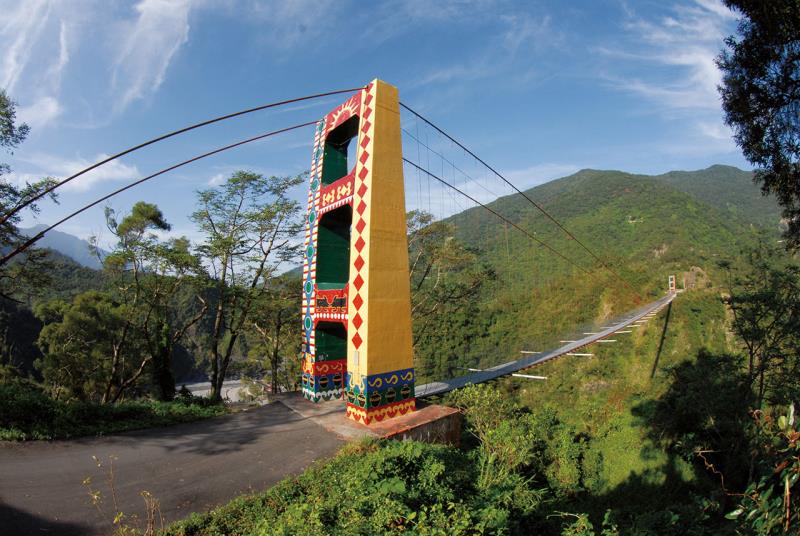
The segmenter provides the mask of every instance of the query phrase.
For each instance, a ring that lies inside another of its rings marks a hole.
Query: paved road
[[[331,455],[343,444],[343,440],[308,419],[278,402],[244,412],[193,423],[126,433],[108,437],[64,441],[20,443],[0,442],[0,535],[51,534],[111,534],[110,519],[114,517],[113,507],[103,475],[93,462],[92,455],[107,463],[108,456],[115,456],[114,469],[118,502],[123,512],[144,516],[144,504],[139,492],[146,489],[159,499],[165,522],[173,521],[222,503],[239,494],[266,488],[288,475],[299,473],[314,460]],[[87,490],[81,483],[88,476],[92,477],[94,487],[103,491],[106,516],[102,515],[91,505]]]

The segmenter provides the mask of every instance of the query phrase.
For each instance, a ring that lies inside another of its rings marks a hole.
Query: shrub
[[[134,429],[166,425],[206,418],[225,413],[225,407],[202,398],[180,399],[173,402],[160,402],[145,400],[103,405],[87,402],[53,400],[37,386],[23,383],[0,384],[0,440],[54,439],[93,435],[100,435]]]

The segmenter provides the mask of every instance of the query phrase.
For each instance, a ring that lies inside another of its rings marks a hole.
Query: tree
[[[800,303],[800,267],[783,257],[773,248],[763,245],[749,253],[749,263],[736,274],[729,273],[729,295],[725,298],[733,316],[732,329],[742,343],[746,354],[748,379],[755,398],[753,402],[756,408],[761,408],[764,401],[774,404],[788,403],[800,387]]]
[[[421,377],[440,378],[453,374],[453,369],[462,366],[476,366],[466,356],[472,343],[483,336],[483,327],[476,324],[485,320],[476,310],[478,299],[484,289],[495,277],[494,270],[478,260],[478,252],[467,247],[456,238],[454,226],[448,222],[434,221],[432,214],[421,211],[412,211],[407,214],[407,224],[409,247],[411,298],[415,353],[417,361],[416,368]]]
[[[267,177],[250,172],[238,171],[218,187],[198,192],[198,210],[191,216],[205,237],[197,250],[211,271],[214,282],[216,303],[213,308],[213,326],[210,338],[211,398],[221,400],[222,385],[239,338],[248,324],[248,317],[258,300],[269,288],[271,278],[284,262],[297,259],[301,245],[296,239],[302,227],[299,219],[300,205],[288,197],[288,190],[304,182],[304,177]]]
[[[756,167],[755,181],[761,183],[763,193],[774,193],[783,208],[783,213],[788,223],[786,235],[788,247],[800,248],[800,0],[725,0],[725,5],[742,13],[738,28],[738,36],[730,36],[725,40],[726,47],[716,60],[723,74],[722,83],[719,87],[726,121],[734,130],[734,138],[748,160]]]
[[[128,306],[132,314],[126,319],[136,337],[142,341],[147,353],[143,363],[150,369],[157,398],[170,401],[175,396],[175,381],[172,371],[172,359],[175,346],[192,326],[201,320],[208,308],[200,286],[206,275],[199,258],[191,253],[189,241],[184,237],[161,241],[154,232],[171,230],[157,205],[139,201],[135,204],[130,213],[118,222],[113,210],[106,208],[106,219],[108,227],[118,240],[114,249],[105,259],[104,268],[110,273],[120,300]],[[176,302],[177,293],[186,285],[194,285],[198,302],[193,311],[181,311]]]
[[[266,360],[269,364],[271,392],[276,395],[281,387],[289,388],[296,383],[300,372],[298,367],[292,367],[293,362],[289,359],[299,356],[301,349],[301,340],[297,335],[298,310],[300,312],[301,280],[296,277],[285,276],[273,281],[270,289],[261,295],[250,316],[249,321],[254,341],[250,349],[251,358],[260,361]],[[282,368],[285,372],[283,380],[279,375]],[[294,360],[299,365],[299,358]]]
[[[24,237],[19,233],[18,225],[21,220],[22,213],[9,214],[15,209],[53,184],[53,178],[45,178],[21,187],[11,183],[4,176],[10,172],[10,166],[0,162],[0,250],[3,254],[16,248],[24,242]],[[24,287],[31,288],[41,287],[46,280],[42,269],[45,257],[42,251],[29,250],[24,256],[14,262],[0,262],[0,296],[9,297]],[[16,103],[0,88],[0,147],[11,153],[27,136],[30,130],[27,124],[16,124]],[[34,203],[27,207],[34,214],[39,212],[38,204]],[[55,201],[55,195],[51,193],[50,198]]]
[[[72,303],[55,300],[38,305],[35,312],[37,316],[45,325],[39,335],[37,343],[44,356],[35,364],[57,398],[62,394],[86,401],[115,402],[139,380],[146,364],[141,358],[142,350],[131,335],[129,317],[132,310],[113,298],[110,294],[96,291],[89,291],[75,297]]]
[[[409,244],[412,314],[417,321],[417,335],[421,335],[425,330],[429,319],[435,316],[451,313],[476,299],[485,282],[494,278],[494,271],[477,263],[477,254],[456,239],[454,226],[443,221],[434,221],[433,216],[427,212],[414,210],[407,214],[407,228],[409,239]]]

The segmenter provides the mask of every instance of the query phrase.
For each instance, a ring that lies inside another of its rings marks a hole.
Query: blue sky
[[[344,1],[166,0],[117,1],[99,0],[0,0],[0,84],[18,103],[18,116],[33,128],[27,141],[11,155],[0,158],[14,168],[8,179],[19,183],[45,175],[63,177],[105,156],[160,134],[207,118],[277,100],[360,85],[378,77],[398,86],[402,99],[451,132],[521,187],[527,187],[589,167],[655,174],[675,169],[701,169],[717,162],[748,168],[723,121],[716,88],[720,75],[713,62],[725,36],[735,32],[736,17],[716,0],[658,1],[587,0],[582,2],[475,0]],[[62,191],[60,206],[45,202],[38,218],[27,216],[22,225],[46,223],[134,179],[218,146],[274,129],[319,118],[342,99],[334,97],[281,110],[257,113],[203,129],[138,152],[81,178]],[[269,174],[295,174],[309,167],[312,133],[311,128],[235,150],[182,169],[116,198],[110,206],[124,212],[138,199],[158,203],[178,234],[194,236],[189,219],[197,189],[207,188],[237,168]],[[96,233],[106,238],[100,206],[60,228],[83,238]]]

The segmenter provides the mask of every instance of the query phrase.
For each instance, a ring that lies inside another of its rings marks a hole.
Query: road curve
[[[290,475],[299,473],[314,460],[332,455],[344,443],[342,439],[278,402],[227,416],[163,428],[135,431],[107,437],[44,442],[0,442],[0,535],[52,534],[65,535],[110,534],[115,512],[104,474],[95,466],[93,455],[108,465],[108,456],[114,456],[114,480],[119,509],[127,515],[144,516],[144,503],[140,493],[145,489],[158,499],[165,522],[170,522],[225,502],[239,494],[263,489]],[[91,505],[87,488],[81,483],[90,475],[93,487],[103,493],[103,515]]]

